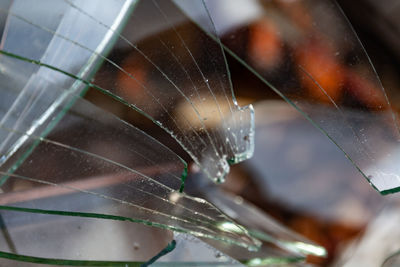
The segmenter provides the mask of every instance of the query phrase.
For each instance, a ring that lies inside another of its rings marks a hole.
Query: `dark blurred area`
[[[398,15],[400,11],[400,4],[396,1],[391,0],[379,1],[364,0],[357,2],[338,0],[340,6],[349,19],[372,61],[376,69],[387,92],[389,93],[393,103],[399,103],[399,82],[400,46],[400,41],[399,37],[400,23]]]

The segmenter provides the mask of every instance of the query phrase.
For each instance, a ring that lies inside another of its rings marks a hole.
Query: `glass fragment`
[[[72,19],[65,22],[68,26],[68,31],[53,28],[41,21],[32,19],[15,4],[8,11],[1,10],[26,31],[39,32],[49,38],[59,48],[63,45],[76,55],[82,55],[83,62],[92,56],[105,62],[98,73],[114,73],[118,80],[98,75],[91,82],[98,89],[142,113],[173,136],[186,150],[193,159],[209,177],[216,181],[222,182],[229,171],[229,165],[251,157],[253,149],[253,136],[254,116],[251,106],[240,108],[234,98],[223,52],[221,46],[189,20],[172,1],[161,1],[119,2],[125,13],[133,12],[130,17],[124,17],[125,29],[120,34],[108,20],[101,20],[95,15],[97,10],[85,9],[90,2],[84,5],[79,1],[74,2],[58,0],[53,4],[62,6],[64,13],[71,14]],[[87,34],[80,32],[82,23],[87,24],[85,28],[100,32],[110,33],[117,43],[108,57],[80,40]],[[56,54],[50,58],[36,54],[32,56],[17,51],[11,43],[2,47],[3,53],[11,53],[51,66],[89,82],[84,75],[77,75],[75,69],[65,68],[63,62],[59,60]],[[210,21],[206,7],[200,1],[196,13]],[[113,57],[115,51],[123,51],[126,56],[121,60]],[[66,48],[58,51],[66,57]],[[8,36],[3,43],[7,44]],[[42,6],[47,12],[49,8]],[[19,41],[25,40],[19,36]]]
[[[226,51],[252,72],[278,95],[285,100],[337,145],[374,188],[383,194],[396,192],[400,189],[399,134],[398,107],[391,104],[370,60],[358,38],[342,11],[334,1],[303,0],[289,1],[250,1],[246,3],[239,1],[227,4],[226,0],[206,1],[208,5],[212,5],[211,15]],[[239,9],[243,15],[237,20],[230,14],[236,14]],[[316,113],[315,106],[320,112]]]
[[[107,206],[101,213],[113,216],[126,217],[143,223],[204,237],[215,238],[238,245],[256,249],[257,241],[249,237],[246,230],[232,222],[218,210],[207,202],[178,192],[182,185],[181,176],[187,166],[177,155],[154,139],[132,126],[101,110],[79,97],[69,99],[56,110],[42,126],[35,130],[42,135],[52,123],[52,132],[43,138],[34,133],[23,133],[16,129],[0,126],[2,130],[10,133],[20,139],[26,138],[24,145],[11,156],[0,168],[3,192],[0,196],[0,204],[47,210],[62,210],[70,212],[91,213],[91,208],[84,205],[76,205],[75,201],[63,204],[57,201],[43,201],[59,195],[75,194],[77,199],[82,197],[82,203],[93,202]],[[41,80],[41,88],[50,88],[54,91],[66,91],[49,81]],[[221,227],[225,222],[235,226],[234,230]],[[32,102],[41,105],[42,97]],[[75,103],[71,108],[71,101]]]

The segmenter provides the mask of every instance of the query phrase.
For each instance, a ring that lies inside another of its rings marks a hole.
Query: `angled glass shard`
[[[1,42],[1,64],[2,95],[6,96],[2,108],[3,115],[0,130],[4,138],[1,145],[2,159],[0,168],[2,191],[0,202],[4,205],[27,208],[33,208],[43,211],[63,211],[88,216],[102,216],[146,224],[203,237],[216,239],[255,250],[260,245],[257,240],[249,236],[245,229],[231,221],[222,213],[206,201],[182,194],[183,184],[182,179],[186,174],[186,164],[174,153],[141,131],[94,106],[79,96],[89,87],[93,86],[150,116],[111,92],[121,93],[112,85],[112,89],[100,89],[91,78],[101,62],[106,61],[105,67],[124,74],[134,81],[133,76],[104,56],[115,40],[123,40],[136,51],[141,51],[118,33],[134,6],[135,1],[117,1],[111,6],[98,6],[96,1],[51,1],[46,5],[38,5],[33,2],[14,1],[8,9],[1,7],[1,13],[7,20]],[[227,164],[227,157],[234,156],[229,141],[240,128],[230,127],[218,120],[213,137],[220,136],[219,125],[233,135],[229,136],[216,148],[209,132],[203,128],[209,141],[205,142],[196,131],[182,132],[181,138],[189,140],[186,144],[196,148],[193,153],[204,156],[209,162],[204,167],[215,178],[223,179],[224,172],[218,173],[217,169]],[[89,207],[71,202],[44,201],[52,198],[72,194],[85,203],[97,203],[108,207],[97,214]],[[157,114],[169,118],[179,100],[173,97],[175,91],[161,90],[162,86],[150,94],[158,92],[169,104],[167,113]],[[158,53],[157,49],[149,52],[151,56],[140,53],[157,72],[156,81],[161,78],[171,83],[171,79],[149,58]],[[187,48],[197,72],[203,75],[202,68],[195,59],[199,57]],[[207,85],[208,96],[216,97],[208,84],[212,82],[205,78],[201,82]],[[160,58],[157,64],[168,63],[168,59]],[[220,226],[226,224],[234,227],[229,229]],[[155,9],[161,17],[163,9]],[[243,144],[250,144],[249,140],[244,140]],[[217,107],[219,102],[212,102]],[[141,103],[150,108],[149,104]],[[208,37],[210,43],[215,43]]]
[[[301,259],[301,256],[308,256],[327,257],[327,252],[324,247],[320,246],[285,227],[263,212],[255,206],[240,197],[236,197],[228,193],[224,193],[219,190],[215,189],[207,193],[207,199],[216,205],[220,209],[228,214],[231,218],[245,226],[251,235],[259,240],[265,242],[265,246],[277,247],[282,250],[281,255],[284,255],[283,251],[286,251],[288,260],[296,258]],[[294,253],[291,256],[289,252]],[[279,257],[271,253],[273,255],[277,258]]]
[[[17,25],[29,32],[39,32],[44,35],[60,48],[60,53],[49,58],[45,56],[34,56],[19,52],[12,44],[2,46],[2,52],[16,54],[52,66],[89,82],[84,75],[79,74],[74,66],[66,68],[58,56],[67,57],[81,55],[83,62],[92,56],[105,62],[95,79],[90,81],[98,89],[142,113],[173,136],[208,176],[216,181],[222,181],[229,170],[229,164],[238,162],[251,157],[253,150],[253,111],[251,106],[240,108],[234,97],[224,55],[220,43],[216,42],[196,25],[171,1],[117,1],[116,9],[124,11],[118,25],[126,23],[124,31],[120,34],[117,26],[97,14],[98,10],[90,7],[98,3],[87,1],[56,0],[52,5],[61,6],[62,14],[71,14],[70,19],[56,27],[34,18],[15,3],[9,10],[0,10],[13,22],[8,25],[7,31],[13,31],[12,25]],[[91,31],[90,36],[105,32],[118,41],[110,55],[106,57],[91,45],[81,40],[88,37],[87,29]],[[203,2],[199,1],[196,11],[196,16],[200,15],[207,20],[209,25],[213,25]],[[45,5],[35,6],[46,14],[54,12]],[[46,17],[52,22],[59,12]],[[123,52],[124,56],[115,56],[116,51]],[[105,72],[115,75],[100,75]],[[21,43],[26,39],[19,37]],[[7,35],[3,43],[7,44]],[[126,14],[132,12],[129,18]]]
[[[49,211],[45,214],[42,210],[0,206],[1,231],[0,236],[0,263],[7,266],[13,262],[18,261],[19,266],[36,266],[32,263],[40,263],[52,266],[64,265],[73,266],[145,266],[146,262],[152,266],[293,266],[304,266],[299,264],[305,259],[302,257],[283,253],[283,251],[263,248],[260,252],[249,254],[242,250],[236,250],[236,260],[211,246],[199,239],[184,233],[174,233],[164,230],[105,217],[81,217],[81,214],[58,211]],[[72,200],[73,196],[67,196],[68,200]],[[151,234],[152,238],[145,238]],[[100,209],[105,207],[95,207]],[[50,200],[54,201],[57,197]]]
[[[77,214],[58,212],[43,214],[41,211],[0,206],[0,220],[1,226],[0,241],[0,266],[7,266],[37,266],[33,263],[55,266],[61,265],[76,266],[144,266],[169,253],[174,249],[176,243],[173,239],[173,234],[169,231],[143,225],[109,219],[81,217]],[[151,236],[153,238],[145,238]]]
[[[196,194],[211,202],[237,222],[246,227],[250,235],[262,241],[262,247],[256,252],[245,251],[240,248],[228,247],[213,241],[203,240],[204,241],[227,255],[243,263],[260,262],[269,263],[277,262],[286,263],[303,262],[307,256],[327,257],[327,251],[321,246],[295,233],[281,224],[241,197],[225,192],[211,182],[207,182],[203,179],[190,179],[191,183],[190,188],[196,188]]]
[[[2,5],[0,11],[0,17],[5,23],[1,38],[0,48],[32,60],[45,61],[56,67],[62,67],[66,71],[74,72],[79,78],[89,78],[93,76],[102,60],[98,55],[107,52],[113,43],[112,34],[118,30],[128,11],[123,1],[105,4],[104,9],[100,9],[88,2],[83,3],[90,12],[96,12],[97,16],[111,24],[111,29],[93,29],[80,27],[78,35],[75,29],[70,29],[71,21],[85,25],[87,18],[79,16],[68,10],[69,5],[61,1],[44,1],[39,4],[33,1],[13,1],[7,6]],[[55,108],[72,94],[82,94],[88,86],[59,73],[51,72],[47,69],[34,64],[28,65],[22,61],[18,61],[6,56],[1,56],[0,61],[1,70],[0,75],[2,82],[1,119],[0,124],[8,127],[17,129],[23,132],[31,132],[41,125],[52,113]],[[96,52],[94,53],[82,52],[69,43],[55,39],[52,34],[39,28],[26,26],[27,20],[34,24],[39,24],[58,34],[63,34],[67,36],[74,35],[77,40]],[[17,149],[25,142],[6,131],[1,131],[0,135],[2,142],[0,149],[2,157],[0,163],[4,162],[12,154],[7,154],[6,151],[11,152],[11,148]],[[41,87],[38,77],[44,77],[62,85],[69,92],[63,92],[47,90]],[[46,97],[47,105],[40,106],[36,104],[36,109],[28,109],[32,104],[32,99],[34,95]],[[17,14],[25,20],[9,15],[8,12]],[[20,120],[26,120],[22,125]]]
[[[48,210],[58,210],[81,213],[94,213],[92,209],[83,205],[78,205],[74,202],[44,201],[55,196],[75,194],[80,203],[96,203],[107,207],[98,212],[107,216],[122,218],[126,220],[192,234],[198,236],[216,239],[252,249],[257,249],[258,241],[248,235],[247,231],[231,221],[222,213],[206,201],[188,196],[180,192],[182,174],[186,175],[186,165],[176,154],[140,130],[96,107],[78,96],[72,96],[61,103],[51,116],[32,132],[26,132],[0,125],[2,131],[8,132],[19,139],[25,138],[24,145],[16,150],[12,147],[13,153],[0,167],[3,192],[0,196],[1,205]],[[66,90],[48,80],[37,78],[37,86],[61,94]],[[50,99],[34,94],[29,96],[33,101],[25,108],[35,110],[36,105],[45,106]],[[227,229],[220,226],[225,223],[232,224],[235,229]],[[21,120],[19,124],[24,125],[30,121]],[[44,134],[48,129],[52,129],[51,133]]]
[[[243,1],[230,2],[220,0],[206,2],[213,7],[211,16],[227,51],[242,64],[251,71],[275,92],[301,113],[333,142],[337,145],[374,188],[383,194],[396,192],[400,189],[399,136],[398,106],[392,106],[368,56],[354,31],[341,10],[334,1],[303,0],[289,1],[251,1],[247,4]],[[314,107],[319,107],[317,112]]]
[[[384,267],[392,267],[399,266],[400,264],[400,253],[398,252],[396,252],[396,253],[390,256],[383,262],[381,266]]]
[[[232,248],[221,246],[214,242],[209,243],[208,240],[201,239],[181,233],[174,233],[174,239],[176,242],[176,249],[160,259],[151,266],[200,266],[204,267],[213,266],[225,267],[232,266],[288,266],[305,266],[303,256],[286,253],[277,249],[270,249],[263,248],[259,251],[255,252],[244,251],[240,249],[236,250]]]
[[[152,266],[195,266],[222,266],[231,266],[235,267],[244,266],[238,261],[228,256],[214,248],[209,245],[201,240],[192,236],[182,233],[174,233],[174,239],[176,243],[176,248],[170,253],[161,258],[156,262]]]

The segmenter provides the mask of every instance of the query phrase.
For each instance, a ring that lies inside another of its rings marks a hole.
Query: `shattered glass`
[[[212,183],[208,182],[203,179],[192,179],[190,183],[196,183],[196,193],[203,197],[215,205],[219,209],[246,228],[251,236],[263,242],[263,245],[257,254],[252,252],[248,253],[239,248],[230,247],[211,241],[207,242],[230,256],[241,255],[243,262],[262,258],[266,255],[277,258],[294,261],[303,261],[305,256],[309,256],[326,257],[326,249],[310,241],[288,229],[274,219],[242,197],[223,191]]]
[[[11,260],[18,260],[18,266],[38,266],[33,263],[39,263],[55,265],[62,263],[72,266],[140,266],[145,263],[159,258],[175,248],[172,232],[144,225],[109,219],[100,220],[96,218],[63,215],[49,212],[45,214],[40,212],[32,213],[25,209],[13,208],[0,206],[1,228],[3,234],[0,238],[1,242],[0,262],[1,266],[14,266]],[[102,235],[97,234],[101,228]],[[145,238],[151,236],[153,238]]]
[[[54,210],[60,209],[60,204],[56,202],[42,203],[25,192],[15,192],[15,183],[23,181],[28,182],[30,190],[46,191],[40,194],[41,198],[64,194],[84,194],[85,202],[99,201],[111,207],[109,214],[115,216],[129,217],[124,212],[124,208],[134,211],[135,219],[157,226],[201,236],[225,240],[223,232],[227,232],[226,241],[256,248],[255,241],[248,238],[245,230],[238,226],[234,230],[224,229],[220,225],[233,223],[209,203],[179,193],[182,172],[185,168],[184,162],[171,151],[144,133],[103,111],[98,110],[88,102],[77,97],[74,104],[58,123],[49,136],[42,137],[1,126],[2,130],[8,131],[19,138],[26,137],[25,146],[36,148],[31,152],[29,148],[16,151],[11,158],[0,167],[0,172],[3,177],[1,204],[21,207]],[[89,208],[69,205],[62,210],[73,212],[92,212]],[[49,117],[49,121],[56,122],[58,114],[66,110],[66,106],[62,105],[55,111],[56,117]],[[137,142],[123,142],[123,147],[113,144],[114,139],[132,140]],[[99,132],[103,132],[102,149],[95,143],[99,141]],[[49,83],[49,87],[56,91],[57,85]],[[41,81],[42,88],[46,88],[45,81]],[[80,140],[92,140],[89,142],[80,142]],[[126,155],[117,152],[123,150]],[[43,132],[40,126],[37,131]],[[48,163],[51,167],[45,167]],[[107,214],[105,210],[101,213]]]
[[[187,266],[187,260],[179,261],[176,257],[184,256],[182,249],[174,249],[186,243],[195,243],[194,249],[205,245],[209,255],[204,263],[192,262],[193,266],[230,266],[241,265],[262,266],[280,263],[304,262],[306,256],[316,254],[310,250],[298,250],[305,245],[316,250],[323,249],[286,229],[248,205],[231,206],[232,200],[222,195],[214,196],[214,202],[222,201],[219,209],[207,201],[183,193],[187,171],[187,163],[171,150],[149,135],[121,119],[96,106],[83,96],[88,91],[95,90],[119,101],[152,121],[171,135],[185,150],[205,174],[214,181],[222,182],[229,169],[229,165],[247,159],[253,154],[254,116],[252,106],[240,107],[235,99],[222,46],[193,22],[201,19],[209,32],[216,33],[207,9],[202,1],[195,1],[196,6],[193,10],[185,1],[109,1],[98,6],[98,2],[61,0],[41,2],[16,0],[11,2],[3,2],[0,7],[0,21],[4,21],[0,46],[1,114],[0,209],[2,236],[0,261],[7,265],[16,259],[22,267],[36,264],[86,266],[145,266],[170,253],[170,261],[156,263],[160,266]],[[132,249],[137,253],[118,254],[87,251],[89,247],[84,244],[76,245],[75,237],[80,236],[83,228],[94,236],[85,238],[95,244],[104,243],[103,250]],[[257,216],[269,226],[255,225],[229,213],[232,207],[245,216]],[[142,233],[133,238],[114,231],[121,228],[130,228],[132,233]],[[145,233],[157,230],[161,239],[151,240]],[[147,238],[149,250],[144,248],[143,240]],[[103,241],[112,235],[115,241]],[[257,232],[246,230],[253,227]],[[101,230],[102,236],[95,236]]]
[[[278,95],[284,99],[337,145],[373,187],[383,194],[397,192],[400,187],[399,140],[399,122],[397,116],[398,107],[392,105],[360,41],[338,5],[333,1],[304,0],[288,1],[281,0],[273,1],[234,1],[218,0],[206,2],[210,9],[210,13],[226,51],[249,69]],[[230,14],[241,14],[240,19]]]
[[[63,74],[77,76],[98,89],[142,113],[168,132],[181,144],[193,159],[211,179],[221,182],[229,171],[229,164],[236,163],[250,157],[253,151],[253,135],[254,119],[252,107],[239,107],[233,95],[224,57],[219,43],[215,42],[199,28],[191,22],[172,2],[164,1],[119,2],[115,9],[122,9],[121,13],[133,12],[130,18],[123,22],[129,24],[120,34],[108,20],[98,21],[98,8],[91,10],[92,14],[85,11],[85,4],[90,6],[90,2],[83,3],[57,0],[51,3],[65,13],[66,19],[61,20],[59,25],[52,20],[56,27],[26,15],[26,10],[13,3],[8,13],[10,18],[6,32],[15,32],[14,27],[23,27],[26,31],[37,32],[51,39],[50,48],[54,45],[58,50],[42,57],[37,53],[33,56],[26,52],[20,53],[14,45],[13,36],[6,35],[2,49],[3,54],[17,55],[28,60],[35,60],[38,65],[56,67]],[[99,72],[113,73],[119,77],[117,83],[102,76],[89,81],[81,74],[68,67],[59,59],[55,65],[54,58],[58,58],[60,53],[65,57],[66,51],[70,51],[84,62],[92,56],[105,61]],[[81,39],[87,36],[84,32],[74,32],[70,29],[79,29],[84,22],[87,30],[104,33],[117,41],[116,48],[124,50],[129,56],[118,62],[110,56],[106,57],[93,47],[92,43],[97,44],[97,40],[92,40],[88,44]],[[196,10],[197,14],[207,19],[208,14],[204,5],[200,4]],[[164,28],[171,29],[165,34],[153,35]],[[17,35],[16,40],[24,39]]]

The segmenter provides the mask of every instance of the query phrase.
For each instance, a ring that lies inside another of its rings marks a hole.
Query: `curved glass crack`
[[[299,256],[308,256],[327,257],[327,252],[325,248],[319,245],[314,243],[286,228],[260,210],[256,207],[241,198],[236,198],[230,194],[224,193],[216,189],[212,189],[206,193],[208,200],[213,202],[220,209],[228,214],[231,218],[245,226],[248,230],[251,236],[260,240],[271,246],[275,246],[283,250],[291,252]]]
[[[10,16],[2,9],[0,13],[5,23],[0,45],[1,49],[11,47],[17,54],[26,56],[35,59],[40,59],[44,58],[49,62],[63,66],[66,70],[73,71],[79,78],[90,78],[98,69],[102,60],[96,55],[106,53],[115,42],[112,37],[112,32],[118,32],[129,10],[125,2],[110,4],[106,7],[107,12],[97,13],[101,18],[112,24],[111,30],[82,29],[79,38],[84,44],[94,50],[96,54],[83,54],[72,47],[54,40],[52,36],[36,29],[26,29],[20,21]],[[27,66],[24,62],[10,61],[3,56],[0,61],[1,68],[0,77],[4,81],[2,85],[3,108],[2,117],[0,123],[7,126],[15,127],[22,131],[32,132],[48,118],[59,104],[69,98],[71,93],[82,94],[86,92],[87,86],[72,80],[67,81],[63,80],[63,75],[51,74],[53,81],[61,84],[69,90],[60,94],[38,89],[39,86],[34,84],[36,75],[48,77],[46,70],[37,66]],[[59,33],[72,33],[68,25],[69,21],[76,19],[84,24],[84,18],[77,18],[66,11],[66,5],[51,1],[42,2],[43,5],[48,7],[54,12],[49,15],[44,7],[32,1],[13,1],[8,10],[18,10],[23,17],[36,21]],[[0,147],[2,155],[0,163],[6,161],[10,155],[4,152],[18,149],[25,142],[3,132],[1,136],[3,141]],[[33,94],[42,94],[51,104],[28,113],[26,109],[33,98],[25,97]],[[32,121],[24,125],[19,122],[23,119]],[[10,114],[18,114],[19,118],[10,117]],[[93,6],[86,2],[86,8],[93,8]],[[92,39],[85,38],[90,32]],[[65,51],[75,56],[66,56]],[[35,92],[30,92],[32,85]],[[24,42],[20,42],[23,38]]]
[[[259,266],[267,265],[268,261],[272,264],[276,259],[282,263],[287,263],[293,260],[294,263],[296,261],[303,262],[307,256],[326,257],[327,253],[325,248],[295,233],[281,224],[241,197],[223,191],[212,183],[197,182],[193,187],[196,188],[196,193],[211,202],[237,222],[246,227],[250,235],[263,242],[261,248],[255,252],[245,251],[243,248],[227,247],[212,240],[202,240],[220,251],[233,258],[238,260],[243,263],[250,263],[255,264],[259,261]],[[199,181],[202,179],[195,179],[191,181]]]
[[[13,45],[7,45],[8,36],[2,51],[35,60],[73,74],[73,68],[66,69],[62,59],[73,53],[81,55],[84,60],[93,55],[105,62],[100,70],[115,74],[119,80],[97,75],[92,83],[131,107],[143,113],[175,138],[209,177],[216,181],[222,181],[229,170],[229,163],[235,163],[251,157],[253,149],[253,134],[254,118],[252,106],[240,108],[233,96],[230,78],[221,46],[194,24],[170,1],[137,1],[121,4],[134,13],[126,20],[125,30],[120,34],[109,21],[104,20],[79,1],[67,1],[57,0],[56,4],[62,6],[66,17],[58,27],[50,27],[41,21],[33,19],[15,5],[9,10],[0,10],[8,15],[9,19],[27,30],[35,31],[46,36],[59,48],[58,53],[53,53],[50,58],[45,55],[40,58],[17,52]],[[110,56],[105,56],[82,41],[88,34],[80,32],[82,22],[95,32],[111,32],[117,41],[116,49],[123,50],[127,57],[119,62]],[[201,0],[196,12],[208,16],[208,12]],[[75,75],[86,80],[83,75]],[[43,6],[48,14],[49,9]],[[25,39],[19,36],[19,41]]]
[[[28,209],[5,206],[0,206],[0,215],[3,220],[2,226],[7,230],[13,243],[13,249],[4,244],[0,244],[0,264],[8,266],[14,264],[13,261],[18,261],[18,266],[22,266],[23,262],[29,263],[44,264],[55,266],[63,265],[74,266],[148,266],[175,249],[176,242],[168,231],[158,231],[150,227],[129,224],[118,218],[112,218],[99,214],[84,214],[55,211],[46,211],[35,209]],[[144,231],[153,235],[155,241],[142,241],[140,233]],[[95,229],[103,229],[102,237],[94,237],[97,233]],[[119,248],[120,253],[101,253],[101,251],[112,251]],[[47,242],[36,243],[44,238]],[[96,250],[89,249],[95,244]],[[122,234],[126,235],[129,239],[123,238]],[[108,239],[113,242],[103,242]],[[124,229],[124,231],[117,231],[117,229]],[[95,243],[102,242],[100,246]],[[129,248],[134,251],[133,255]]]
[[[246,5],[239,3],[229,3],[229,12],[240,9],[243,15],[235,21],[229,18],[225,0],[218,0],[206,3],[214,6],[211,15],[224,45],[224,49],[276,93],[296,109],[343,151],[346,156],[374,188],[382,194],[394,193],[400,190],[400,173],[399,154],[400,130],[397,111],[398,107],[392,105],[363,46],[340,7],[333,1],[302,0],[293,2],[277,1],[261,1]]]
[[[248,252],[240,250],[232,251],[229,248],[221,246],[215,246],[215,243],[208,243],[207,240],[201,240],[192,236],[180,233],[174,233],[174,240],[176,240],[176,249],[155,263],[154,266],[236,266],[287,266],[298,266],[294,264],[296,263],[300,264],[304,263],[305,258],[299,255],[287,253],[286,254],[276,249],[268,249],[262,248],[262,251],[254,252]]]
[[[31,133],[0,125],[0,129],[11,134],[19,140],[25,139],[23,147],[13,152],[0,168],[0,172],[3,177],[2,193],[0,197],[0,204],[55,210],[65,210],[71,212],[91,212],[84,207],[69,205],[63,208],[57,203],[48,202],[41,204],[40,200],[59,195],[73,194],[84,195],[87,201],[99,201],[105,205],[109,205],[108,215],[131,217],[153,224],[152,225],[199,236],[221,240],[229,243],[256,249],[258,241],[250,237],[242,227],[229,220],[226,216],[206,201],[188,196],[180,192],[182,171],[186,174],[186,163],[173,152],[143,132],[100,109],[78,96],[72,95],[56,109],[52,115]],[[62,93],[66,91],[58,85],[37,76],[33,84],[40,90]],[[34,90],[29,90],[35,93],[28,98],[33,99],[27,107],[27,112],[49,105],[48,99],[44,98]],[[14,189],[16,184],[29,183],[29,190],[20,192]],[[42,137],[44,129],[55,123],[51,132]],[[30,123],[29,117],[20,120],[21,126]],[[223,228],[225,224],[233,225],[232,229]],[[129,215],[122,215],[129,211]],[[48,168],[48,164],[54,167]]]
[[[381,267],[391,267],[398,266],[400,262],[400,251],[395,251],[397,252],[393,253],[385,259],[382,263]]]

